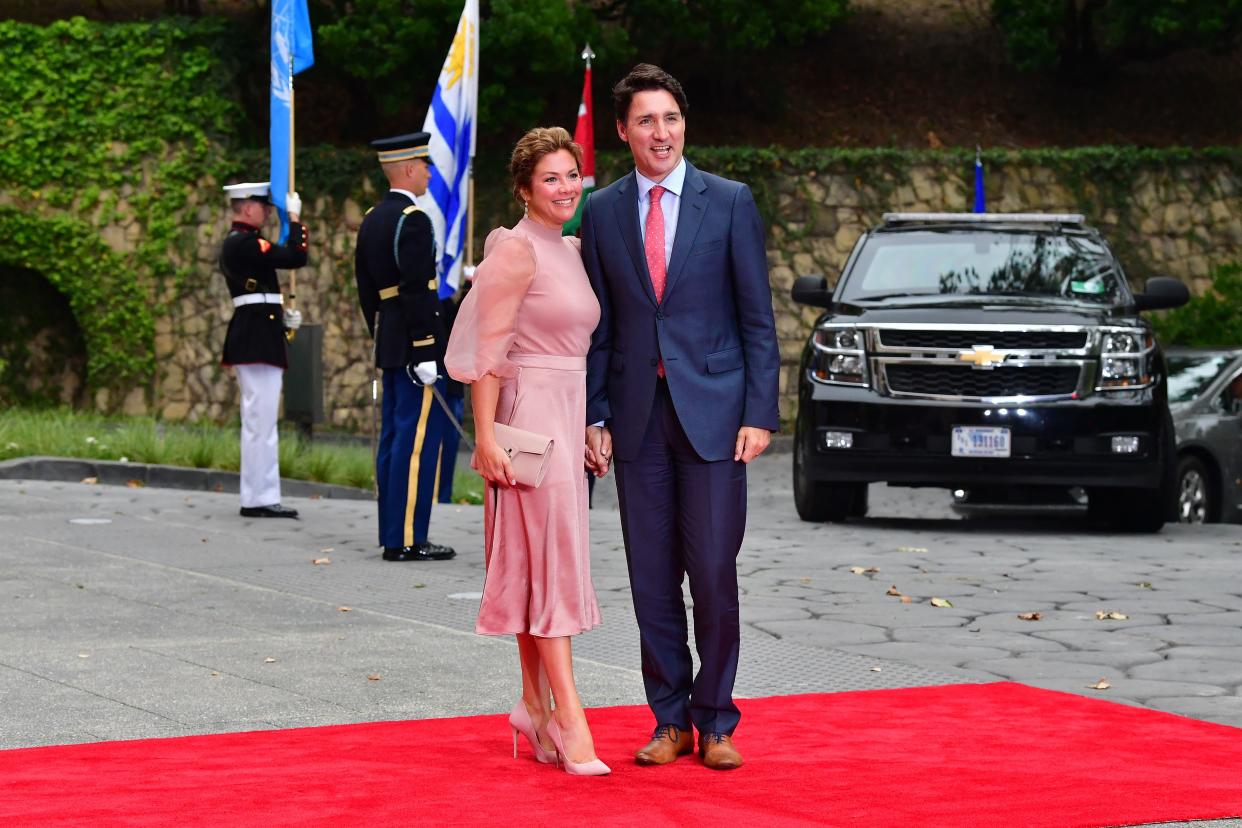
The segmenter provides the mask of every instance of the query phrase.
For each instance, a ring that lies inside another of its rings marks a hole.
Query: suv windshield
[[[1170,402],[1187,402],[1193,400],[1217,377],[1231,359],[1230,355],[1204,354],[1202,355],[1171,355],[1167,356],[1168,372],[1168,397]]]
[[[1099,304],[1117,304],[1124,298],[1121,276],[1109,251],[1098,239],[1084,235],[1018,230],[909,231],[873,234],[866,242],[842,295],[845,301],[876,299],[907,295],[924,296],[1031,296],[1056,297]]]

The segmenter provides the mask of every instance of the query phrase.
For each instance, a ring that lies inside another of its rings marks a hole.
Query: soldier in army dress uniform
[[[380,543],[385,561],[426,561],[452,559],[455,550],[428,540],[438,453],[440,420],[429,417],[435,402],[431,389],[440,373],[447,338],[437,286],[436,254],[431,219],[415,204],[430,182],[429,133],[422,132],[372,142],[391,189],[383,200],[368,211],[359,230],[355,254],[355,273],[361,307],[374,342],[376,367],[382,370],[382,425],[376,461]]]
[[[234,367],[241,389],[241,435],[240,512],[242,516],[296,518],[298,511],[281,505],[277,424],[283,374],[288,365],[285,330],[296,330],[301,323],[300,311],[283,308],[283,298],[275,270],[298,268],[307,264],[307,235],[304,226],[298,221],[301,204],[296,192],[287,196],[290,225],[288,245],[278,245],[267,240],[259,232],[272,213],[268,182],[226,185],[231,202],[232,226],[222,245],[220,263],[235,309],[226,334],[222,365]]]

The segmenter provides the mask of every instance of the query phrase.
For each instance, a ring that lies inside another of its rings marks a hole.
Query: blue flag
[[[276,205],[281,224],[279,242],[283,244],[288,236],[288,217],[286,209],[286,195],[289,189],[290,153],[292,142],[293,76],[314,64],[311,29],[306,0],[271,0],[271,21],[270,144],[271,161],[270,172],[271,201]]]
[[[422,129],[430,134],[430,153],[434,163],[426,197],[419,199],[419,205],[432,220],[438,254],[439,296],[450,297],[461,283],[468,221],[468,190],[476,138],[478,103],[478,0],[466,0],[450,49],[441,70]]]
[[[981,161],[981,153],[977,151],[975,162],[975,178],[974,207],[973,211],[976,213],[982,213],[986,212],[985,204],[986,206],[984,179],[984,168]]]

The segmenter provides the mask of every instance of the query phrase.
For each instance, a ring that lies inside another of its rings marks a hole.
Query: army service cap
[[[378,159],[381,164],[417,159],[421,159],[432,165],[429,146],[430,138],[430,132],[417,132],[372,141],[370,145],[377,150]]]
[[[251,199],[270,205],[270,182],[263,182],[250,182],[227,185],[223,187],[231,200]]]

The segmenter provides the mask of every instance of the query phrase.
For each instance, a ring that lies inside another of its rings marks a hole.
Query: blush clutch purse
[[[507,454],[517,483],[524,486],[538,487],[542,481],[548,468],[554,442],[552,438],[499,423],[494,423],[494,432],[497,443]]]

